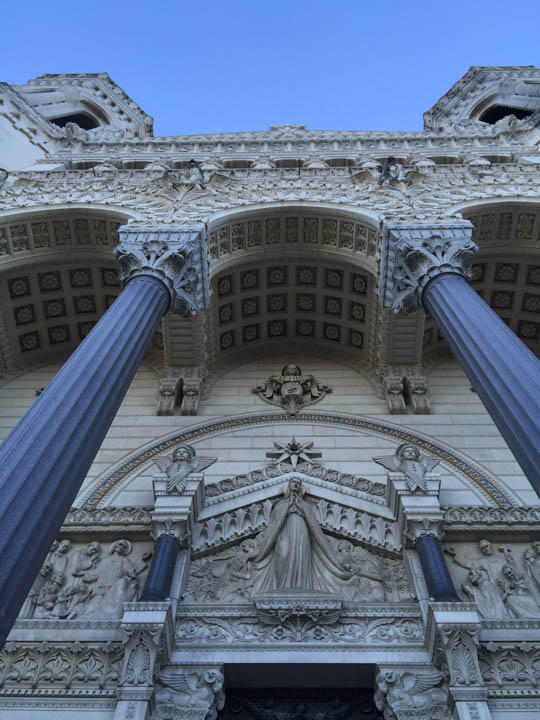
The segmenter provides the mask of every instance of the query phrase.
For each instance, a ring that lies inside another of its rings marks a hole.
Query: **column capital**
[[[193,315],[208,306],[209,288],[204,226],[142,226],[134,224],[123,226],[118,230],[120,241],[114,252],[120,266],[120,278],[123,285],[133,278],[141,275],[153,277],[163,283],[169,292],[171,300],[170,311],[183,316]]]
[[[420,538],[427,537],[433,537],[440,541],[442,540],[444,533],[443,523],[442,518],[425,517],[420,519],[418,518],[406,521],[404,536],[414,547]]]
[[[164,536],[173,537],[177,542],[179,547],[183,547],[188,545],[191,537],[191,517],[179,519],[153,514],[152,521],[152,526],[150,534],[155,541],[159,538]]]
[[[470,280],[472,273],[472,261],[478,248],[471,239],[472,224],[468,221],[440,224],[418,225],[394,225],[388,224],[384,227],[380,289],[380,302],[384,308],[391,308],[396,313],[406,314],[423,309],[422,300],[422,293],[429,281],[441,274],[448,273],[459,274]]]

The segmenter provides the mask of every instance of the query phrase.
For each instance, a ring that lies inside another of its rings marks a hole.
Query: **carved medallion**
[[[280,376],[274,375],[270,376],[266,382],[254,388],[253,392],[266,402],[283,408],[288,415],[293,416],[297,415],[302,409],[323,399],[332,389],[327,385],[319,383],[312,375],[303,375],[301,369],[298,365],[292,364],[284,367]]]

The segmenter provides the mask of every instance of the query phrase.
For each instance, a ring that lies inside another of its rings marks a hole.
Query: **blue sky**
[[[304,124],[311,129],[412,130],[422,128],[422,114],[472,65],[540,65],[540,0],[457,0],[453,2],[350,0],[272,0],[268,2],[245,1],[115,0],[68,3],[64,1],[4,0],[0,16],[3,29],[0,79],[16,85],[42,73],[81,72],[106,72],[155,119],[155,135],[166,135],[267,129],[270,124]]]

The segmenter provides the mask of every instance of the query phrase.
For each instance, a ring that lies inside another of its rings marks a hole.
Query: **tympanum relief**
[[[328,385],[320,383],[313,375],[304,375],[299,365],[291,364],[282,368],[281,375],[272,375],[263,383],[253,389],[253,393],[257,394],[263,401],[283,408],[288,415],[295,416],[304,408],[323,399],[332,390]]]
[[[509,618],[540,618],[540,541],[534,542],[530,545],[518,544],[507,545],[497,544],[482,538],[476,545],[466,544],[445,547],[445,552],[452,558],[451,571],[464,599],[476,602],[480,614],[486,619]]]
[[[84,545],[73,545],[69,539],[55,541],[22,607],[19,618],[45,618],[68,619],[85,618],[108,619],[121,617],[124,602],[137,600],[152,556],[150,543],[137,543],[135,547],[130,540],[123,538],[108,544],[92,541]]]
[[[349,602],[401,601],[410,599],[410,592],[401,560],[376,553],[348,540],[335,538],[324,533],[319,523],[316,503],[307,497],[300,478],[293,477],[289,481],[283,493],[272,505],[266,527],[255,535],[231,547],[193,560],[186,598],[187,603],[244,603],[262,595],[273,594],[333,594]]]

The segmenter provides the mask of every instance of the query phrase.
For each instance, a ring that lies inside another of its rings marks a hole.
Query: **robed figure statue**
[[[350,580],[351,573],[342,568],[334,557],[328,542],[320,527],[310,503],[304,499],[304,491],[300,478],[291,478],[284,492],[284,497],[273,506],[268,525],[259,553],[256,559],[258,572],[255,591],[259,594],[279,590],[318,590],[326,592],[337,592],[341,580]]]

